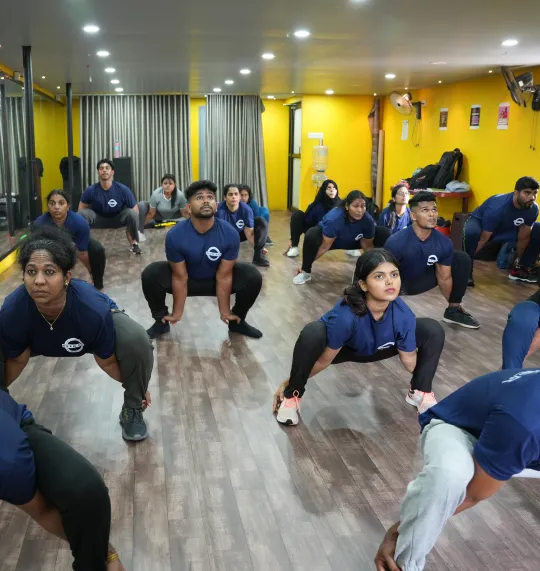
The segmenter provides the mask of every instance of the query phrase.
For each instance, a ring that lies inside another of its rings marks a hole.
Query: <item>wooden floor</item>
[[[334,366],[310,381],[302,409],[303,423],[291,429],[278,425],[271,413],[272,393],[288,374],[293,346],[301,328],[331,307],[350,280],[355,262],[338,250],[315,264],[312,283],[295,287],[291,282],[297,262],[280,255],[287,247],[288,214],[274,213],[270,227],[276,244],[270,251],[271,268],[264,271],[263,291],[247,320],[265,333],[261,341],[228,336],[213,299],[190,298],[182,322],[156,345],[156,364],[151,383],[153,405],[146,415],[151,437],[136,446],[123,442],[117,416],[122,403],[122,388],[100,371],[90,355],[75,359],[35,358],[12,388],[13,397],[28,404],[37,419],[91,460],[103,475],[111,493],[114,520],[112,538],[128,571],[363,571],[374,569],[372,561],[385,529],[397,519],[400,499],[419,465],[416,411],[404,402],[409,377],[396,359],[374,364]],[[443,571],[537,571],[540,566],[540,481],[520,479],[505,485],[496,497],[451,520],[429,560],[427,569]],[[477,332],[444,325],[448,337],[433,390],[440,399],[477,375],[498,369],[501,364],[501,338],[508,309],[531,294],[535,287],[512,283],[492,264],[478,263],[475,288],[468,291],[465,305],[483,325]],[[72,561],[66,545],[44,533],[16,508],[0,503],[0,566],[3,571],[69,571]],[[164,258],[164,230],[148,231],[142,257],[131,255],[121,230],[95,232],[106,246],[108,259],[104,290],[145,327],[152,322],[140,287],[140,272],[151,261]],[[436,290],[407,300],[417,315],[441,319],[445,304]],[[21,272],[14,267],[0,277],[0,293],[2,297],[20,284]],[[249,261],[252,251],[243,243],[240,257]]]

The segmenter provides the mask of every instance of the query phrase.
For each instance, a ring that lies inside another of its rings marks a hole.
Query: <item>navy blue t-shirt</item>
[[[80,200],[83,204],[88,204],[91,209],[102,216],[107,217],[113,217],[117,215],[126,208],[133,208],[137,203],[133,194],[128,187],[118,182],[113,181],[111,188],[106,191],[101,187],[100,183],[96,183],[88,187],[83,193]]]
[[[374,238],[375,232],[375,224],[373,218],[366,212],[360,220],[356,221],[350,221],[343,208],[339,207],[329,211],[317,225],[322,228],[324,236],[335,239],[330,249],[355,249],[359,247],[359,242],[362,238],[369,239]]]
[[[225,221],[235,227],[239,234],[243,232],[245,228],[254,228],[254,215],[252,210],[246,203],[240,202],[239,207],[235,212],[231,212],[228,208],[225,201],[222,201],[217,208],[216,217]]]
[[[395,255],[400,264],[400,273],[403,281],[415,280],[427,272],[435,272],[435,264],[451,266],[453,258],[453,246],[451,240],[438,231],[434,229],[425,241],[421,241],[415,233],[411,225],[398,233],[390,236],[383,247]]]
[[[318,202],[312,205],[309,205],[304,218],[305,223],[314,226],[318,224],[323,218],[327,212],[322,202]]]
[[[232,261],[238,258],[240,239],[238,232],[227,222],[218,218],[214,218],[214,224],[208,232],[201,234],[194,228],[191,219],[181,221],[168,231],[166,238],[166,256],[168,261],[175,263],[186,262],[188,277],[195,279],[211,279],[215,277],[217,270],[222,259]]]
[[[63,226],[70,234],[77,248],[80,252],[84,252],[88,250],[88,248],[90,237],[90,227],[86,219],[81,215],[70,210],[68,210],[67,216]],[[57,226],[54,220],[49,212],[37,217],[33,224],[37,227],[46,225],[51,226]]]
[[[511,369],[487,374],[471,381],[419,416],[419,422],[422,430],[434,419],[440,419],[447,423],[461,428],[478,438],[473,454],[480,466],[492,477],[501,481],[508,479],[526,468],[540,471],[540,369]]]
[[[416,327],[416,320],[415,315],[402,299],[398,298],[390,303],[381,320],[376,322],[369,310],[365,316],[357,316],[348,305],[342,304],[340,299],[333,308],[319,319],[326,324],[327,338],[327,346],[334,350],[346,346],[357,354],[363,356],[370,356],[380,350],[395,346],[399,350],[405,352],[413,352],[417,348],[415,335]]]
[[[481,223],[483,231],[493,232],[493,238],[497,238],[500,241],[509,241],[516,240],[517,233],[521,225],[532,226],[538,217],[539,209],[535,202],[531,207],[526,209],[516,208],[513,203],[513,198],[514,192],[510,193],[495,195],[489,198],[485,201],[471,213],[471,217],[477,218]]]
[[[115,352],[115,334],[111,310],[118,308],[115,302],[87,282],[77,279],[71,279],[68,289],[65,308],[55,323],[52,330],[23,285],[7,296],[0,310],[0,343],[8,358],[16,358],[29,347],[32,354],[54,357],[77,357],[86,353],[92,353],[103,359],[111,357]]]
[[[400,217],[395,216],[395,223],[392,229],[392,235],[412,224],[412,220],[410,214],[410,210],[408,206]],[[382,210],[379,216],[378,224],[385,227],[389,227],[389,223],[391,214],[391,210],[390,206],[388,206]]]
[[[32,415],[25,405],[19,404],[5,391],[0,389],[0,499],[15,505],[22,505],[28,503],[35,496],[36,483],[34,457],[25,433],[20,427],[21,421],[32,419]]]

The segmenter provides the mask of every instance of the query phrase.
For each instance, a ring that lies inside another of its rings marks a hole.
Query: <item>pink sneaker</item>
[[[301,398],[297,397],[298,393],[296,391],[294,396],[291,398],[285,398],[281,403],[277,413],[277,421],[283,424],[288,425],[297,425],[299,420],[298,413],[300,406]]]
[[[421,414],[426,411],[437,403],[436,399],[433,392],[429,393],[410,389],[405,400],[409,404],[416,407],[418,410],[418,414]]]

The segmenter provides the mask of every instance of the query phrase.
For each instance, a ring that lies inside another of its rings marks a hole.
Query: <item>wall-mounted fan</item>
[[[525,95],[528,92],[533,94],[533,102],[538,98],[538,94],[540,91],[540,85],[535,85],[532,72],[527,72],[517,76],[514,73],[509,67],[501,67],[501,71],[511,95],[513,101],[520,106],[526,106]],[[534,104],[533,108],[537,106]]]
[[[421,102],[413,102],[411,93],[407,92],[402,94],[398,92],[394,91],[389,94],[390,101],[392,105],[400,114],[405,115],[411,115],[415,110],[416,118],[421,120]]]

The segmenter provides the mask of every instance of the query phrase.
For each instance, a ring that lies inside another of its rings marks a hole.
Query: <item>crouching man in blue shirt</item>
[[[415,480],[409,485],[401,507],[401,520],[388,530],[376,556],[377,571],[420,571],[424,569],[426,556],[430,552],[450,517],[472,507],[496,493],[507,480],[527,469],[540,470],[540,416],[538,412],[540,400],[540,369],[514,369],[491,373],[474,379],[418,417],[422,433],[421,442],[424,458],[424,468]]]
[[[249,337],[260,338],[263,333],[246,322],[247,314],[259,295],[262,285],[262,275],[253,265],[237,262],[240,243],[239,232],[228,222],[216,217],[216,184],[204,180],[193,183],[185,192],[190,219],[178,223],[167,233],[165,247],[167,261],[155,262],[147,266],[142,273],[142,288],[155,322],[147,331],[151,340],[170,331],[170,325],[179,322],[182,318],[187,297],[200,296],[216,296],[222,322],[227,324],[230,332],[239,333]],[[173,309],[170,315],[165,302],[167,292],[173,296]],[[236,293],[236,302],[231,311],[230,296]]]

